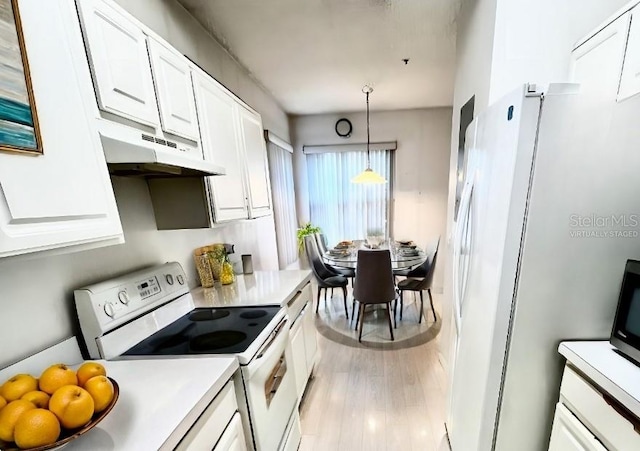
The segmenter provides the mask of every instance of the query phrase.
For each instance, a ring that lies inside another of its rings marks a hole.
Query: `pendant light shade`
[[[366,94],[366,108],[367,130],[367,168],[361,173],[351,179],[351,183],[366,184],[382,184],[387,183],[385,178],[371,169],[370,162],[370,135],[369,112],[369,95],[373,92],[373,88],[367,85],[362,88],[362,92]]]

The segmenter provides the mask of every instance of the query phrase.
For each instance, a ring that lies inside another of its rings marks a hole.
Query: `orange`
[[[0,388],[0,394],[9,402],[16,400],[26,393],[38,389],[38,381],[32,376],[28,374],[18,374],[7,380]]]
[[[49,445],[57,441],[61,432],[60,424],[56,416],[48,410],[38,408],[26,412],[21,415],[15,425],[14,436],[14,440],[19,448],[24,449]]]
[[[7,402],[5,398],[1,396],[0,397],[0,410],[7,405]]]
[[[92,396],[84,389],[75,385],[67,385],[58,389],[51,397],[49,404],[49,410],[55,414],[64,428],[71,429],[77,428],[83,426],[91,420],[94,412],[94,402]]]
[[[48,407],[50,396],[46,393],[41,391],[32,391],[27,393],[23,395],[20,399],[26,400],[32,402],[37,408],[47,409]]]
[[[76,374],[71,368],[63,364],[57,364],[51,366],[44,371],[40,377],[39,384],[40,390],[52,395],[59,388],[66,385],[78,385],[78,380]]]
[[[101,412],[110,404],[114,396],[114,388],[112,383],[106,376],[95,376],[87,381],[84,387],[94,400],[95,409],[94,407],[95,412]]]
[[[86,362],[78,368],[76,373],[78,380],[78,385],[83,387],[87,381],[93,377],[98,376],[106,376],[106,371],[103,365],[96,362]]]
[[[11,402],[0,411],[0,440],[11,442],[14,441],[14,435],[15,425],[23,413],[36,408],[31,402],[24,400],[16,400]]]

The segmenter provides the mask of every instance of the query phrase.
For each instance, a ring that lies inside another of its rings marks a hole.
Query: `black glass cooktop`
[[[258,307],[202,308],[195,309],[125,352],[123,356],[146,355],[177,355],[200,354],[226,354],[239,353],[245,351],[278,312],[280,308],[276,306],[262,306]]]

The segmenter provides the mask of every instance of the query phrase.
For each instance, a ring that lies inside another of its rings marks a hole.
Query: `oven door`
[[[290,326],[287,319],[283,319],[276,329],[275,335],[271,336],[258,352],[255,358],[247,365],[242,367],[242,375],[251,421],[251,426],[257,451],[272,451],[278,449],[287,428],[288,421],[297,403],[295,382],[291,352],[288,339]]]

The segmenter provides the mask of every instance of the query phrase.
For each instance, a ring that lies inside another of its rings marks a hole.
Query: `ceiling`
[[[276,99],[288,114],[298,114],[363,111],[366,97],[360,90],[367,83],[375,88],[370,100],[371,110],[385,110],[445,106],[452,105],[455,61],[455,18],[459,0],[178,0]],[[403,63],[403,58],[409,58],[408,64]]]

